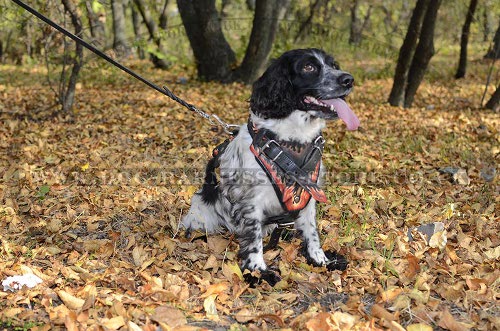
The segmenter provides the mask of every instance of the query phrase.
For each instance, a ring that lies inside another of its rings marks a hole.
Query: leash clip
[[[321,135],[317,137],[314,142],[315,146],[316,144],[323,145],[324,145],[325,141],[325,140],[322,135]]]
[[[313,141],[314,146],[313,148],[318,150],[321,156],[323,154],[323,150],[322,149],[324,145],[325,141],[325,140],[322,135],[320,135]]]

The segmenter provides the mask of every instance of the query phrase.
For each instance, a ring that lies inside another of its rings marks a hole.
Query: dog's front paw
[[[257,285],[262,283],[262,281],[266,281],[272,287],[281,280],[281,278],[278,274],[273,271],[272,271],[268,269],[261,271],[260,272],[260,276],[256,276],[254,272],[244,274],[244,278],[247,283],[253,288]]]
[[[330,271],[335,270],[339,270],[343,271],[347,268],[348,262],[345,256],[339,254],[333,251],[326,251],[325,254],[328,260],[326,264],[327,269]]]

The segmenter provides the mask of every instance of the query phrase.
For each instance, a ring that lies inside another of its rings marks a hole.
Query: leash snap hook
[[[315,144],[323,145],[325,142],[325,140],[322,135],[320,135],[315,139],[314,144],[317,145]]]

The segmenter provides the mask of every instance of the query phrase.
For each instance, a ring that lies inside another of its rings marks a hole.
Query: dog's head
[[[343,99],[352,91],[354,79],[349,73],[342,71],[332,57],[320,49],[310,49],[297,49],[286,52],[278,58],[274,60],[262,76],[254,83],[250,102],[250,106],[253,113],[263,118],[273,118],[277,119],[286,117],[296,110],[306,111],[315,117],[327,119],[341,118],[350,130],[355,130],[359,125],[359,120]]]

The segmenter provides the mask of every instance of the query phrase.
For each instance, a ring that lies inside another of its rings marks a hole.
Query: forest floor
[[[1,65],[0,94],[0,281],[14,275],[33,273],[43,281],[35,287],[12,292],[0,287],[0,329],[137,330],[211,330],[255,330],[278,329],[311,330],[500,330],[499,280],[500,230],[499,191],[500,115],[478,108],[484,87],[484,76],[457,81],[445,78],[421,85],[413,109],[390,107],[386,102],[392,79],[370,79],[359,84],[347,101],[363,122],[360,130],[348,133],[340,121],[330,123],[325,133],[326,147],[323,159],[327,169],[325,190],[331,203],[321,205],[317,218],[324,249],[335,249],[348,257],[350,266],[343,272],[311,267],[300,254],[300,240],[281,241],[277,249],[265,253],[268,264],[280,270],[282,281],[273,288],[265,284],[250,289],[242,279],[237,260],[238,241],[227,234],[186,238],[178,226],[195,190],[202,184],[204,167],[214,147],[227,137],[203,119],[107,65],[88,65],[77,87],[77,102],[72,115],[52,116],[54,97],[41,67]],[[154,81],[170,86],[184,99],[235,124],[246,122],[250,87],[237,84],[224,85],[194,81],[183,67],[164,72],[148,69],[149,63],[133,62],[129,65]],[[469,65],[470,73],[487,66],[479,61]],[[427,238],[425,226],[415,231],[415,226],[437,224]]]

